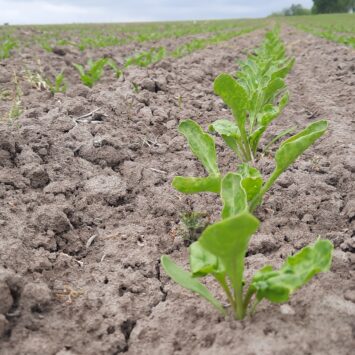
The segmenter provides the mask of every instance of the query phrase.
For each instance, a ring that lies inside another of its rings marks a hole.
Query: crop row
[[[124,62],[123,67],[118,67],[117,63],[112,59],[106,57],[95,60],[90,59],[85,65],[74,63],[72,65],[78,72],[81,82],[88,87],[92,87],[95,83],[101,79],[105,72],[106,67],[114,71],[116,77],[119,78],[129,66],[133,66],[146,67],[161,60],[170,56],[175,58],[184,56],[192,53],[197,50],[202,49],[209,45],[213,45],[250,32],[256,29],[256,27],[235,31],[228,31],[224,33],[218,33],[208,38],[200,40],[193,40],[180,46],[169,52],[165,47],[152,48],[129,57]],[[65,93],[68,87],[63,71],[51,78],[45,76],[40,68],[37,72],[25,70],[24,74],[25,80],[29,82],[33,87],[39,90],[47,90],[53,94],[58,93]],[[7,90],[0,91],[0,100],[4,100],[11,101],[11,108],[2,119],[11,124],[19,117],[22,112],[21,107],[21,99],[22,93],[17,74],[14,77],[14,85],[15,89],[12,93]],[[135,86],[134,91],[139,89]]]
[[[209,45],[213,45],[253,31],[256,28],[247,28],[247,29],[235,31],[230,31],[216,34],[210,37],[203,39],[194,39],[189,42],[177,47],[169,53],[165,47],[159,47],[157,48],[153,47],[147,51],[140,52],[133,56],[126,58],[123,68],[119,68],[113,61],[112,59],[102,58],[95,61],[89,60],[86,67],[79,64],[74,64],[75,67],[79,72],[81,80],[87,86],[91,87],[101,78],[105,66],[109,66],[114,70],[117,77],[121,75],[125,69],[133,65],[141,67],[146,67],[163,59],[170,56],[175,58],[179,58],[192,53],[197,50],[202,49]]]
[[[244,61],[240,63],[240,70],[234,75],[223,73],[214,80],[214,91],[231,110],[234,120],[220,119],[210,125],[208,134],[192,119],[180,121],[179,131],[187,140],[192,153],[200,160],[208,175],[204,177],[175,177],[172,184],[175,189],[184,194],[214,193],[220,196],[222,204],[221,219],[208,226],[189,248],[190,271],[185,271],[166,255],[162,256],[161,263],[166,273],[176,282],[185,288],[194,292],[209,302],[224,316],[231,312],[237,320],[253,314],[257,305],[264,299],[278,303],[288,301],[291,294],[305,284],[317,273],[328,270],[331,264],[333,245],[329,240],[318,239],[313,245],[306,246],[294,255],[287,258],[279,270],[267,264],[248,281],[244,279],[245,258],[252,235],[258,230],[260,222],[254,215],[255,209],[263,203],[263,198],[281,174],[309,147],[326,132],[328,124],[325,120],[316,121],[298,133],[283,141],[274,154],[275,166],[274,171],[266,178],[258,167],[258,162],[267,147],[262,148],[260,142],[261,138],[271,122],[277,118],[287,104],[289,96],[285,82],[285,78],[294,65],[294,59],[287,57],[277,29],[267,33],[264,43]],[[222,174],[218,167],[214,136],[216,133],[234,153],[239,162],[235,171]],[[224,291],[229,307],[224,307],[221,303],[198,279],[211,275]],[[289,129],[277,135],[277,140],[289,134]]]
[[[355,36],[350,34],[342,34],[330,29],[325,30],[318,28],[313,27],[300,24],[299,25],[295,25],[295,27],[306,32],[310,33],[314,35],[328,40],[334,42],[346,45],[355,48]]]
[[[74,67],[78,72],[81,82],[88,87],[92,87],[95,83],[101,79],[105,72],[106,67],[114,71],[116,77],[119,78],[128,67],[133,66],[146,67],[163,59],[169,57],[181,57],[193,53],[194,51],[202,49],[209,45],[213,45],[250,32],[256,28],[247,28],[243,30],[233,31],[229,31],[222,33],[218,33],[210,37],[203,39],[194,39],[189,42],[177,47],[173,50],[169,52],[165,47],[153,47],[146,51],[140,52],[125,59],[123,67],[119,67],[113,59],[104,57],[96,60],[90,59],[85,65],[73,63]],[[64,76],[63,72],[58,73],[55,77],[49,78],[44,75],[40,69],[36,72],[25,71],[26,80],[30,82],[32,86],[40,90],[47,90],[54,94],[58,92],[62,93],[66,92],[68,85]],[[13,104],[14,110],[10,110],[17,114],[11,114],[9,121],[13,121],[20,112],[18,108],[20,103],[20,90],[16,89],[13,98]]]
[[[30,34],[29,37],[21,38],[16,32],[16,28],[5,31],[1,36],[1,27],[0,30],[0,45],[7,41],[13,43],[13,47],[28,47],[37,44],[48,52],[52,51],[54,47],[67,46],[71,46],[82,51],[89,48],[103,48],[113,46],[120,46],[131,43],[141,43],[149,41],[157,41],[162,39],[179,38],[191,35],[204,34],[228,31],[249,27],[251,23],[244,21],[209,21],[176,25],[169,24],[159,25],[143,25],[136,27],[136,31],[132,34],[129,30],[129,26],[122,27],[112,26],[104,26],[104,30],[99,27],[92,26],[81,31],[77,29],[81,27],[75,27],[73,31],[65,35],[62,31],[46,29],[39,34]],[[39,26],[31,28],[36,30]]]
[[[283,20],[290,24],[295,25],[303,25],[322,30],[337,33],[351,34],[355,35],[355,23],[353,14],[324,14],[326,15],[306,16],[290,16],[283,19]]]
[[[301,30],[312,34],[319,37],[324,38],[330,41],[343,44],[355,48],[355,26],[354,15],[350,14],[338,14],[334,15],[325,15],[292,17],[283,20]]]

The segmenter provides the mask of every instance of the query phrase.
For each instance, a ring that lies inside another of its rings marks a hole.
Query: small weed
[[[47,82],[42,73],[38,72],[32,72],[28,70],[26,70],[25,75],[25,79],[30,83],[32,87],[40,91],[44,91],[49,89],[48,86]]]
[[[139,85],[135,83],[132,83],[133,89],[133,90],[135,93],[139,93],[140,91]]]
[[[67,89],[67,85],[65,81],[63,73],[62,72],[55,76],[54,81],[55,82],[52,82],[48,79],[46,79],[46,82],[48,87],[50,91],[53,95],[56,93],[65,93]]]
[[[2,90],[0,93],[0,100],[7,101],[11,99],[11,91],[9,90]]]
[[[179,226],[176,234],[183,236],[185,246],[189,246],[192,243],[197,240],[206,227],[209,225],[210,221],[208,215],[205,213],[191,211],[187,212],[181,213]]]
[[[12,97],[12,103],[10,109],[6,115],[5,116],[5,121],[7,121],[11,126],[17,118],[21,115],[22,111],[22,101],[21,99],[23,94],[20,86],[18,80],[17,76],[15,73],[13,81],[15,85],[15,88]]]

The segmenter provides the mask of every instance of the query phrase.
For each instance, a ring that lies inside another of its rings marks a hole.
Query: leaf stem
[[[275,169],[269,178],[266,182],[262,187],[258,195],[256,195],[250,203],[249,208],[250,211],[253,212],[257,206],[259,200],[260,201],[261,201],[265,193],[267,192],[277,179],[281,173],[278,169]]]
[[[226,280],[225,276],[219,277],[215,274],[213,275],[218,282],[221,286],[225,292],[228,300],[230,302],[232,309],[235,309],[235,301],[227,283]]]
[[[243,305],[244,309],[245,314],[246,312],[246,311],[250,302],[252,298],[255,293],[255,289],[253,287],[249,286],[248,290],[244,299]]]
[[[233,284],[234,289],[235,309],[235,315],[236,319],[240,320],[244,318],[245,316],[245,312],[243,302],[243,284],[244,262],[244,257],[237,256],[236,259],[237,259],[235,265],[235,271],[234,286]]]

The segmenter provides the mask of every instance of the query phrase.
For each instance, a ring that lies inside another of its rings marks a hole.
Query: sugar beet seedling
[[[244,62],[239,64],[241,69],[235,78],[227,74],[222,74],[215,79],[214,90],[232,110],[235,121],[219,120],[210,125],[210,130],[219,133],[226,143],[236,154],[240,161],[236,172],[230,172],[223,176],[219,171],[214,139],[192,120],[181,121],[178,129],[186,138],[193,153],[201,162],[208,173],[208,177],[175,177],[172,184],[178,191],[189,194],[201,192],[211,192],[220,194],[223,205],[220,220],[205,229],[198,240],[189,246],[191,272],[184,271],[166,255],[162,256],[161,263],[167,274],[176,282],[206,299],[225,316],[226,311],[219,302],[198,279],[211,274],[224,291],[236,319],[243,319],[250,312],[252,313],[259,302],[264,299],[274,302],[286,302],[292,293],[310,280],[315,274],[328,270],[331,264],[333,245],[327,240],[317,240],[314,245],[308,246],[286,260],[280,270],[275,270],[270,266],[266,266],[257,272],[246,287],[244,277],[244,261],[250,239],[259,227],[259,220],[251,214],[262,201],[264,195],[280,175],[309,147],[327,130],[327,121],[321,120],[313,123],[297,134],[283,141],[275,153],[275,169],[265,182],[260,172],[254,165],[260,138],[272,120],[278,117],[288,100],[284,78],[292,67],[294,60],[286,58],[285,49],[276,30],[268,33],[262,46]]]
[[[86,70],[83,65],[74,63],[73,65],[77,70],[79,72],[80,78],[83,84],[89,87],[91,87],[102,77],[105,66],[109,66],[110,68],[114,70],[116,77],[121,77],[122,72],[117,66],[115,62],[110,58],[102,58],[95,61],[89,59]]]

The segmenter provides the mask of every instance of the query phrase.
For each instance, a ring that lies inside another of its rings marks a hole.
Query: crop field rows
[[[168,57],[182,57],[207,46],[231,39],[254,30],[263,23],[259,21],[247,22],[243,21],[227,22],[221,21],[224,28],[223,32],[221,24],[200,25],[193,29],[178,30],[171,25],[160,32],[155,32],[140,39],[142,28],[138,27],[133,38],[113,48],[111,44],[102,44],[97,47],[89,45],[83,49],[81,42],[90,39],[94,31],[84,27],[85,31],[81,31],[81,40],[73,41],[66,40],[57,41],[62,45],[43,48],[42,38],[54,32],[44,27],[42,37],[38,35],[34,38],[29,37],[31,33],[40,31],[35,29],[18,30],[20,38],[17,42],[13,39],[16,31],[4,31],[2,45],[4,49],[0,50],[0,55],[7,64],[6,72],[4,71],[6,85],[2,85],[0,97],[9,102],[0,114],[8,120],[16,119],[21,111],[21,91],[19,82],[23,81],[27,85],[39,90],[49,91],[53,94],[57,92],[64,93],[72,82],[80,80],[86,85],[90,87],[104,75],[103,70],[108,67],[112,69],[111,81],[120,77],[123,71],[130,65],[145,67]],[[33,46],[40,47],[41,58],[33,52]],[[18,58],[9,58],[13,50],[18,54]],[[17,69],[16,59],[21,60],[21,70]],[[101,56],[97,55],[97,49],[101,48]],[[200,35],[187,35],[197,31]],[[152,38],[160,38],[155,40],[151,43]],[[96,28],[98,34],[101,28]],[[10,42],[14,46],[8,46]],[[11,76],[12,80],[6,80]],[[45,64],[49,61],[51,65]],[[93,56],[96,60],[92,61]]]
[[[272,20],[239,20],[149,24],[1,27],[0,39],[16,43],[0,61],[0,229],[0,354],[56,354],[60,355],[135,354],[329,354],[350,355],[355,345],[354,329],[355,305],[355,204],[354,117],[355,57],[352,43],[314,36],[316,31],[327,31],[351,37],[353,28],[337,15],[327,22],[319,16],[319,23],[296,18],[281,23],[279,32]],[[228,235],[237,231],[243,243],[223,245],[213,235]],[[229,266],[235,255],[244,274],[234,275]]]
[[[326,39],[332,41],[350,46],[355,48],[355,23],[352,15],[347,14],[343,15],[335,15],[311,16],[290,18],[287,22],[292,25],[301,30],[303,30],[312,34]]]

